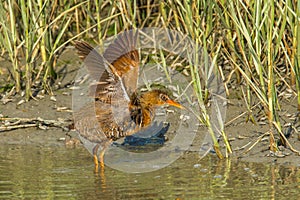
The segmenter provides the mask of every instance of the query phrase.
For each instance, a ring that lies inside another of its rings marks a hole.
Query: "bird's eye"
[[[165,102],[170,98],[168,96],[164,94],[160,94],[160,99]]]

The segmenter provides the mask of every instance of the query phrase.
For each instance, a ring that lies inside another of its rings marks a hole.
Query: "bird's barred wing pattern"
[[[98,53],[97,50],[90,46],[88,43],[80,41],[75,41],[75,47],[77,50],[80,58],[84,60],[87,67],[88,71],[92,78],[96,80],[91,86],[91,93],[95,94],[94,97],[99,100],[103,102],[110,103],[115,100],[125,99],[129,101],[130,95],[136,90],[137,86],[137,82],[139,66],[139,55],[137,49],[137,38],[138,32],[129,31],[124,33],[120,34],[106,50],[103,55],[103,56]]]
[[[133,94],[137,88],[137,84],[139,68],[139,54],[137,50],[138,35],[138,31],[131,30],[118,35],[118,36],[110,46],[106,50],[104,53],[104,57],[107,61],[107,62],[112,64],[111,69],[115,74],[121,77],[123,83],[126,91],[129,97]]]
[[[91,77],[95,82],[92,82],[90,86],[90,94],[97,100],[107,103],[111,103],[111,100],[116,93],[118,83],[120,79],[107,68],[107,64],[105,63],[105,59],[98,53],[96,49],[95,49],[87,43],[82,41],[75,41],[75,47],[77,50],[79,56],[84,62]]]
[[[87,42],[76,41],[75,46],[78,52],[80,58],[84,60],[87,69],[92,79],[97,80],[90,85],[91,93],[95,99],[94,104],[84,106],[84,107],[75,114],[79,120],[76,123],[76,127],[79,131],[81,136],[89,140],[97,143],[102,141],[106,138],[115,140],[121,137],[134,133],[136,128],[135,124],[131,119],[128,107],[130,101],[129,96],[136,90],[137,84],[139,61],[138,51],[136,50],[137,34],[131,31],[120,34],[110,46],[106,50],[102,56],[91,46]],[[86,107],[93,108],[90,112]]]

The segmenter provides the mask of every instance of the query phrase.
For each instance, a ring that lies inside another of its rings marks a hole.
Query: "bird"
[[[95,80],[90,86],[90,95],[94,101],[82,107],[74,113],[75,123],[75,127],[79,133],[80,138],[96,144],[92,150],[95,165],[95,169],[98,169],[98,163],[100,163],[100,167],[104,169],[104,153],[108,146],[113,142],[123,137],[132,135],[150,126],[154,119],[155,115],[155,109],[163,105],[170,105],[182,109],[184,107],[172,97],[171,93],[165,87],[142,91],[138,89],[137,84],[139,68],[139,55],[137,47],[138,37],[138,31],[131,30],[121,33],[107,48],[102,55],[98,51],[85,41],[74,41],[74,45],[80,58],[84,61],[88,72],[91,78]],[[97,154],[101,146],[101,152]]]

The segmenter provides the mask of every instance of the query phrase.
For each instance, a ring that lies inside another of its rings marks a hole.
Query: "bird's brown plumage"
[[[137,49],[138,32],[130,31],[119,35],[117,39],[106,49],[102,56],[92,47],[87,42],[76,41],[75,46],[81,59],[83,59],[90,75],[97,82],[90,87],[95,89],[93,91],[94,102],[83,107],[74,113],[75,119],[75,125],[81,137],[98,144],[93,151],[96,165],[97,159],[97,153],[99,146],[108,140],[116,140],[122,137],[133,134],[150,124],[153,119],[155,108],[160,105],[167,104],[181,108],[181,105],[172,99],[166,92],[157,89],[144,92],[137,92],[137,81],[139,66],[139,55]],[[100,161],[103,161],[103,153],[100,153],[100,157]]]

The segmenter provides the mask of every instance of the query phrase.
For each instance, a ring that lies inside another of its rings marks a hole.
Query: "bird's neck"
[[[152,121],[154,117],[154,108],[152,107],[145,107],[141,109],[142,115],[142,121],[141,119],[142,123],[141,122],[142,126],[143,127],[148,126]]]
[[[154,114],[155,108],[150,102],[150,100],[146,99],[142,97],[143,98],[134,97],[136,98],[132,99],[130,110],[131,114],[131,117],[134,122],[141,127],[144,127],[149,125],[152,121],[154,117]]]

